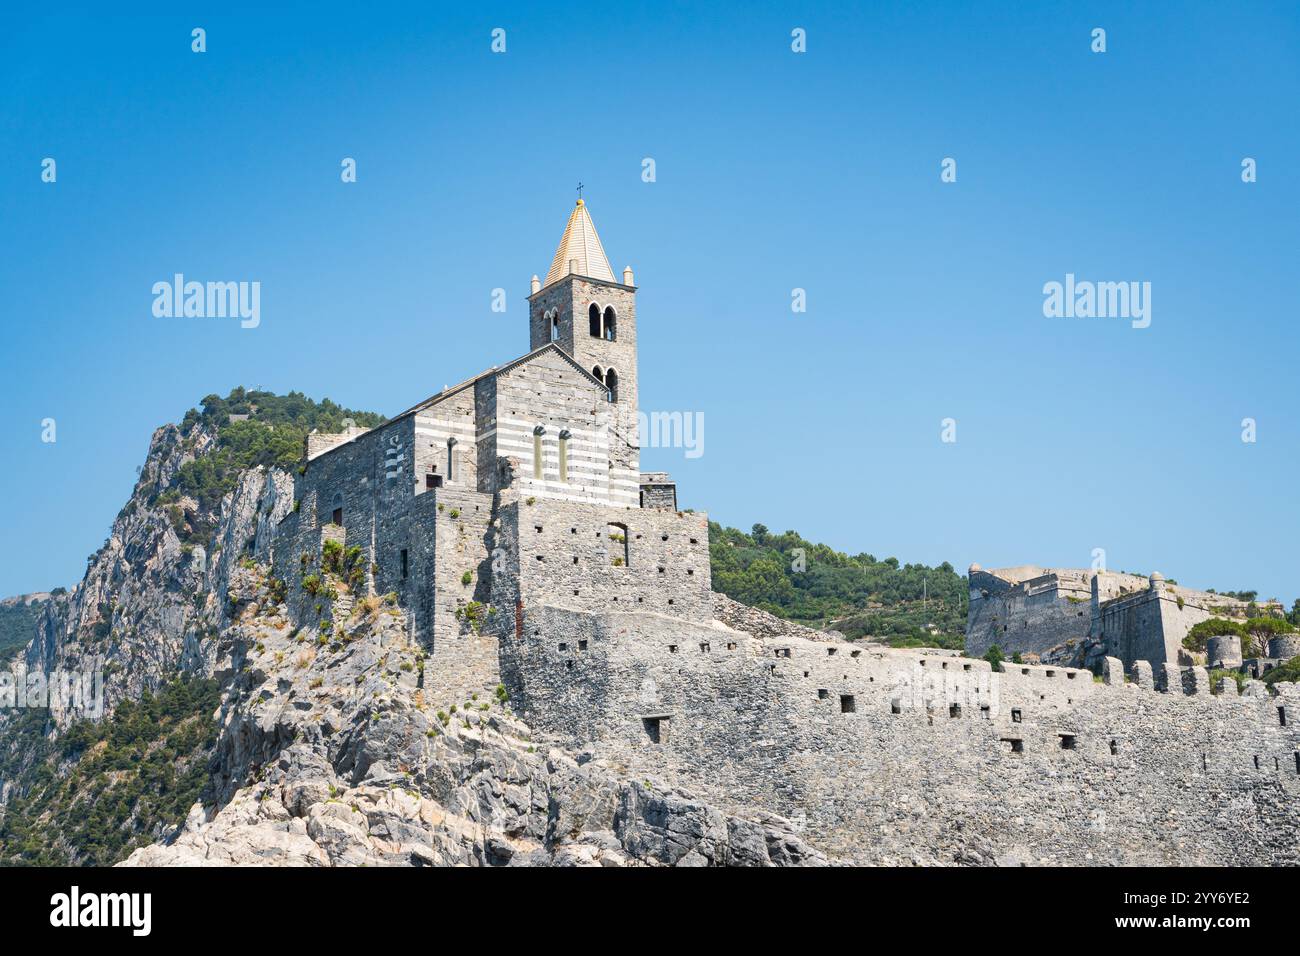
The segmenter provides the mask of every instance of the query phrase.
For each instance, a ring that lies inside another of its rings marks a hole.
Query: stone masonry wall
[[[1297,864],[1300,858],[1293,836],[1300,821],[1300,720],[1282,721],[1278,708],[1300,708],[1296,687],[1282,684],[1280,697],[1223,695],[1208,694],[1208,681],[1187,680],[1167,694],[1123,682],[1115,660],[1110,684],[1097,683],[1086,670],[1027,666],[995,675],[984,661],[881,648],[750,636],[725,627],[642,613],[585,614],[557,607],[527,608],[520,637],[502,649],[517,706],[535,727],[645,773],[698,789],[731,806],[765,807],[806,821],[811,840],[829,851],[872,863],[1023,862],[1137,864]]]
[[[713,616],[707,515],[631,508],[599,508],[540,498],[512,502],[501,510],[512,512],[510,522],[515,537],[506,539],[518,554],[518,585],[524,605],[545,604],[588,610],[629,608],[708,622]]]

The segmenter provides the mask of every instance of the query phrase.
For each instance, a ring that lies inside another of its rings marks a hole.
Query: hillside
[[[792,530],[776,536],[757,523],[749,534],[710,522],[710,545],[713,588],[733,599],[801,623],[837,630],[851,638],[868,637],[897,646],[935,645],[958,649],[963,646],[966,618],[967,584],[947,561],[935,568],[919,564],[900,564],[896,557],[881,560],[870,554],[847,555],[825,545],[809,542]]]

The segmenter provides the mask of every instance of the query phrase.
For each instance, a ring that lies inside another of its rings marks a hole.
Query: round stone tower
[[[1268,656],[1272,658],[1287,660],[1300,655],[1300,635],[1294,634],[1273,636],[1268,643]]]
[[[1207,653],[1207,665],[1212,668],[1227,669],[1235,669],[1240,667],[1243,660],[1240,636],[1235,635],[1211,636],[1207,641],[1206,649]]]

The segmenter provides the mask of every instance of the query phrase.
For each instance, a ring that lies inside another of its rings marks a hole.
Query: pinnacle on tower
[[[567,223],[552,263],[543,283],[547,286],[571,273],[608,282],[617,282],[615,278],[589,213],[583,199],[578,199]]]

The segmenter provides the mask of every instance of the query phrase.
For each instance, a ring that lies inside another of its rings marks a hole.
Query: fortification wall
[[[1181,642],[1193,625],[1214,615],[1243,617],[1246,605],[1231,598],[1171,585],[1161,579],[1156,592],[1148,579],[1122,573],[1059,569],[1043,570],[1030,566],[986,572],[973,565],[969,573],[970,589],[966,649],[973,655],[982,655],[995,643],[1007,654],[1042,654],[1055,648],[1092,646],[1090,653],[1107,653],[1121,658],[1127,665],[1141,659],[1156,664],[1180,660]]]
[[[812,840],[830,850],[873,863],[1030,862],[1085,864],[1300,864],[1294,833],[1300,824],[1300,720],[1281,722],[1278,707],[1300,708],[1300,694],[1284,684],[1281,697],[1251,696],[1163,693],[1126,683],[1099,684],[1084,670],[1026,667],[995,675],[984,661],[787,638],[757,638],[723,627],[648,613],[589,613],[535,606],[524,612],[520,637],[502,650],[517,706],[534,727],[650,777],[687,787],[733,808],[761,806],[806,821]]]
[[[1090,592],[1074,581],[1062,583],[1052,574],[1018,584],[991,588],[972,588],[968,616],[966,648],[972,656],[980,656],[996,643],[1008,657],[1015,652],[1039,654],[1068,641],[1080,642],[1087,637],[1091,623]]]
[[[707,515],[700,513],[680,513],[660,510],[592,507],[541,497],[502,504],[503,540],[518,564],[503,564],[517,576],[518,595],[526,606],[549,604],[581,610],[636,609],[707,622],[713,615]],[[510,594],[503,592],[498,601],[510,601]]]

